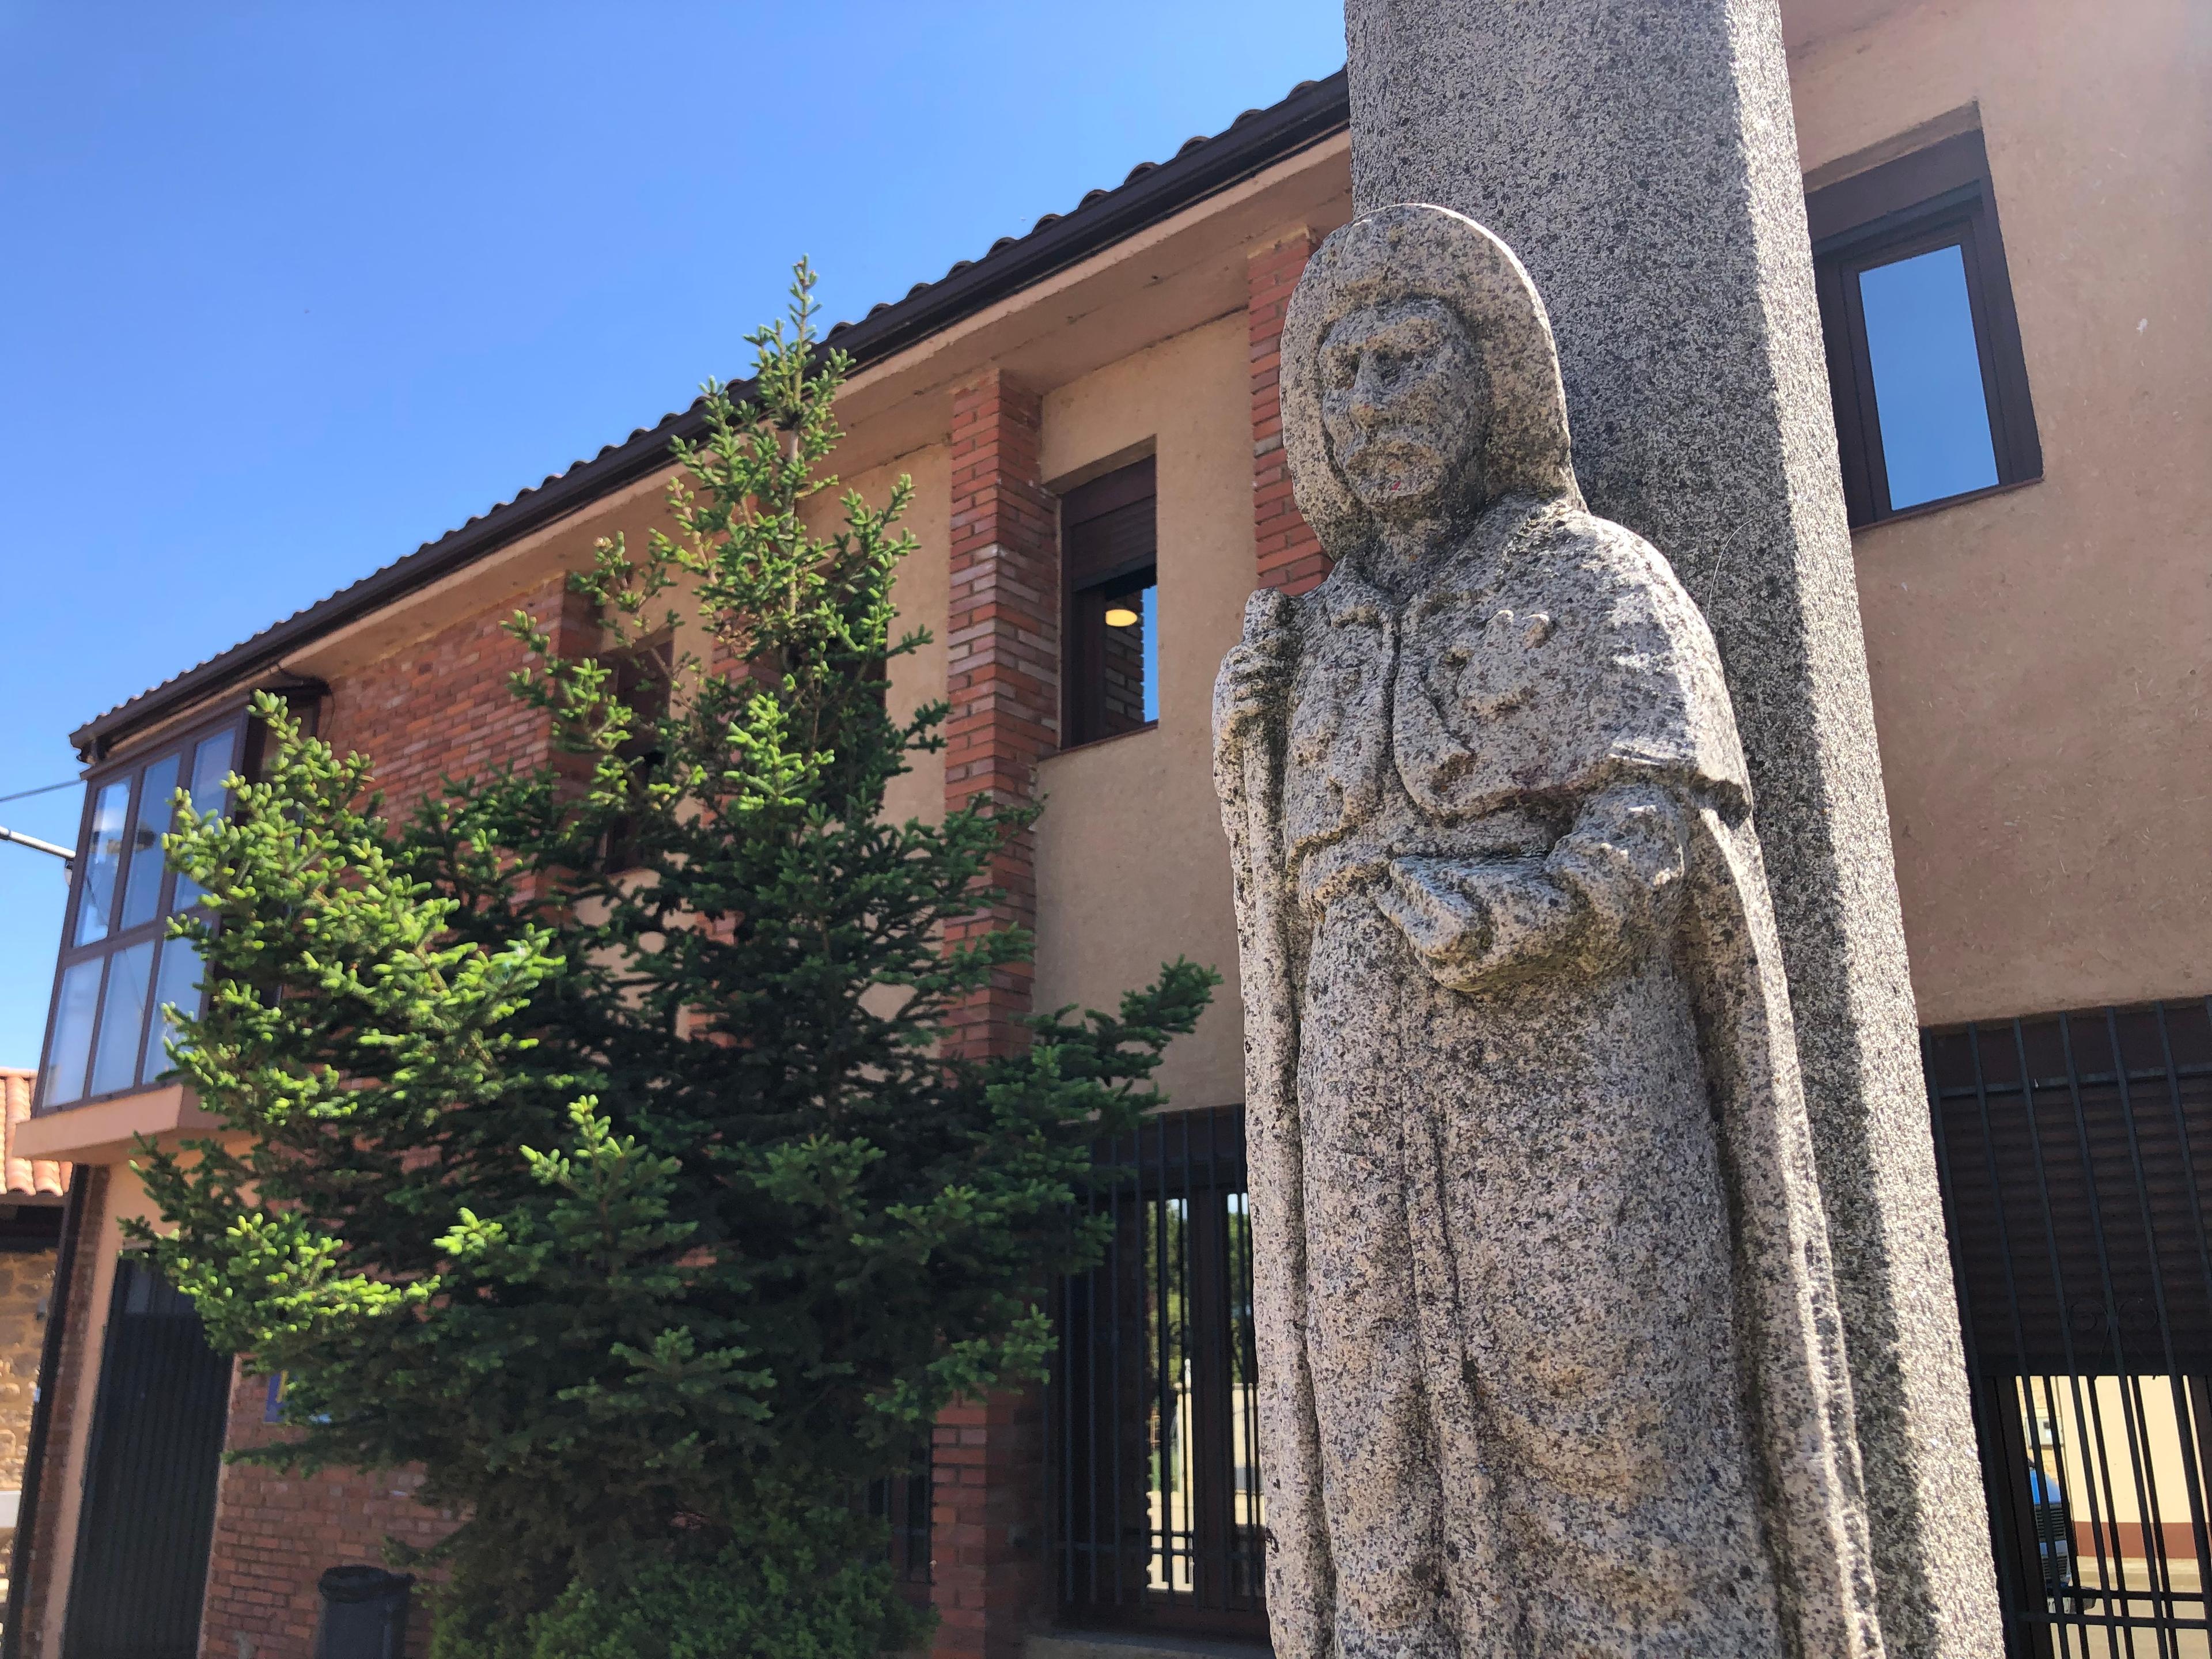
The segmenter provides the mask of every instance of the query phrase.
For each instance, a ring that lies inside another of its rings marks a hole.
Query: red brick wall
[[[1255,526],[1258,586],[1277,587],[1294,595],[1319,585],[1332,564],[1296,506],[1289,469],[1282,442],[1279,379],[1279,341],[1285,312],[1297,280],[1318,242],[1310,232],[1302,231],[1285,242],[1249,256],[1248,262],[1248,336],[1249,349]]]
[[[593,632],[585,601],[566,592],[565,580],[556,576],[516,601],[458,618],[434,635],[333,684],[321,730],[341,753],[352,750],[371,757],[391,814],[402,817],[447,774],[467,775],[504,763],[539,764],[550,756],[545,718],[512,695],[507,677],[527,662],[525,649],[502,627],[518,609],[526,611],[550,629],[562,650],[587,649]]]
[[[501,626],[520,608],[551,627],[562,649],[586,649],[592,637],[588,610],[555,576],[521,599],[453,620],[434,635],[333,684],[321,729],[338,749],[368,754],[392,815],[404,816],[447,775],[466,775],[507,762],[526,767],[550,758],[548,722],[510,692],[507,676],[526,662],[525,649]],[[420,1547],[435,1542],[455,1524],[452,1514],[423,1509],[406,1496],[420,1478],[412,1473],[327,1471],[306,1479],[256,1465],[227,1464],[219,1490],[200,1650],[209,1659],[237,1659],[241,1638],[251,1639],[255,1659],[307,1659],[319,1606],[315,1580],[330,1565],[380,1563],[387,1535]],[[229,1441],[232,1449],[265,1443],[283,1431],[265,1422],[267,1380],[240,1377],[233,1395]],[[410,1637],[410,1656],[428,1651],[428,1599],[418,1593]]]
[[[58,1286],[49,1305],[50,1320],[66,1305],[66,1321],[55,1375],[41,1468],[40,1496],[21,1604],[25,1631],[17,1651],[27,1658],[42,1653],[50,1626],[58,1627],[65,1614],[64,1600],[52,1582],[73,1426],[90,1410],[97,1383],[96,1365],[88,1363],[89,1345],[105,1315],[92,1304],[100,1247],[108,1223],[106,1206],[111,1172],[102,1165],[78,1166],[86,1179],[74,1261],[68,1285]]]
[[[951,434],[951,570],[947,695],[951,705],[945,772],[945,806],[953,811],[981,795],[1010,805],[1033,799],[1036,762],[1058,746],[1060,733],[1060,579],[1056,504],[1042,486],[1039,458],[1040,398],[996,371],[956,393]],[[1049,1583],[1043,1557],[1040,1400],[1034,1391],[955,1404],[940,1418],[933,1433],[933,1601],[941,1618],[934,1652],[946,1659],[1018,1659],[1024,1633],[1050,1620]],[[975,1056],[1008,1052],[1027,1037],[1018,1021],[1031,1006],[1031,970],[1024,964],[1004,970],[956,1024],[955,1048]],[[1030,840],[1025,834],[1004,848],[991,874],[1007,896],[997,908],[947,928],[950,941],[1004,925],[1035,926],[1036,890]]]
[[[370,1474],[331,1471],[304,1478],[254,1464],[232,1463],[222,1474],[201,1638],[204,1659],[237,1659],[247,1638],[254,1659],[308,1659],[319,1608],[315,1582],[325,1569],[341,1565],[382,1565],[382,1544],[388,1535],[420,1548],[436,1543],[456,1523],[453,1512],[428,1510],[408,1496],[420,1478],[411,1472]],[[286,1431],[265,1422],[268,1379],[240,1376],[233,1390],[228,1444],[233,1449],[268,1443]],[[429,1635],[428,1600],[417,1588],[407,1643],[410,1659],[427,1654]]]
[[[945,773],[946,808],[955,811],[981,796],[1011,805],[1033,798],[1036,763],[1058,746],[1060,726],[1060,589],[1056,505],[1042,486],[1039,464],[1040,399],[995,371],[956,393],[951,434],[950,592],[947,641],[949,718]],[[956,1049],[975,1056],[1003,1052],[1025,1039],[1018,1020],[1030,1009],[1031,969],[1023,964],[1006,968],[956,1022]],[[1006,896],[1000,904],[946,928],[949,943],[1007,925],[1035,926],[1036,886],[1030,838],[1025,834],[1006,843],[990,873]]]

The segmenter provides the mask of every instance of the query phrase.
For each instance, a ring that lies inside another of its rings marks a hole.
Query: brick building
[[[2205,1022],[2212,797],[2203,787],[2211,314],[2196,302],[2212,205],[2212,46],[2180,0],[2125,0],[2125,27],[2051,0],[1788,0],[1783,7],[1815,264],[1826,294],[1868,655],[2002,1583],[2023,1654],[2068,1616],[2155,1625],[2204,1617],[2190,1584],[2212,1577],[2203,1442],[2212,1435],[2212,1272],[2193,1169],[2212,1139],[2212,1027]],[[895,784],[890,811],[928,816],[981,793],[1051,804],[998,874],[1038,954],[972,1007],[957,1041],[988,1053],[1028,1007],[1102,1002],[1176,954],[1234,963],[1227,862],[1209,770],[1210,684],[1255,583],[1306,591],[1327,563],[1292,502],[1280,441],[1275,354],[1285,302],[1310,250],[1351,211],[1342,76],[1310,84],[836,332],[858,367],[841,401],[841,476],[872,501],[910,474],[920,551],[897,578],[900,610],[935,642],[891,665],[893,707],[950,700],[949,748]],[[191,994],[152,941],[169,890],[129,852],[137,804],[252,760],[245,698],[264,686],[313,704],[326,736],[369,754],[397,806],[453,772],[543,756],[546,732],[504,690],[520,650],[498,624],[519,604],[583,643],[562,580],[604,534],[661,525],[668,440],[699,426],[681,411],[78,730],[90,787],[30,1152],[77,1160],[76,1242],[13,1653],[100,1659],[111,1607],[135,1595],[149,1652],[303,1659],[318,1571],[448,1523],[410,1502],[404,1473],[286,1481],[214,1457],[270,1431],[265,1381],[183,1370],[166,1448],[170,1557],[120,1555],[129,1482],[99,1455],[104,1376],[172,1310],[118,1249],[115,1223],[145,1204],[124,1161],[131,1139],[212,1127],[182,1090],[153,1079],[154,1006]],[[939,1608],[947,1659],[1072,1659],[1105,1631],[1160,1644],[1262,1640],[1241,1159],[1241,1009],[1232,985],[1166,1067],[1176,1109],[1117,1155],[1139,1170],[1109,1264],[1055,1293],[1063,1357],[1053,1389],[960,1405],[939,1424],[928,1479],[893,1501],[905,1571]],[[1917,448],[1914,410],[1977,441]],[[2069,1541],[2072,1615],[2052,1598],[2053,1538]],[[1147,1323],[1171,1277],[1187,1318]]]

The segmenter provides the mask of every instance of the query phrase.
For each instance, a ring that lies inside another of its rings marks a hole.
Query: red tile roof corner
[[[70,1164],[63,1161],[18,1158],[15,1153],[15,1127],[29,1119],[35,1073],[27,1070],[0,1068],[0,1101],[4,1101],[4,1121],[0,1121],[0,1167],[4,1167],[5,1186],[0,1198],[65,1195],[71,1176]]]

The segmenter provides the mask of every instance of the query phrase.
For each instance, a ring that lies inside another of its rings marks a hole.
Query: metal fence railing
[[[1251,1307],[1251,1249],[1241,1109],[1163,1114],[1098,1154],[1122,1176],[1093,1206],[1114,1218],[1108,1256],[1092,1273],[1065,1281],[1054,1298],[1060,1344],[1048,1396],[1048,1489],[1053,1561],[1062,1615],[1075,1623],[1176,1628],[1194,1633],[1264,1638],[1264,1517],[1258,1468],[1256,1370]]]
[[[2212,1241],[2205,1224],[2212,1188],[2212,1018],[2201,1001],[1983,1023],[1923,1034],[1923,1056],[2010,1654],[2019,1659],[2204,1659],[2212,1650],[2205,1588],[2212,1569],[2208,1447],[2212,1447]]]

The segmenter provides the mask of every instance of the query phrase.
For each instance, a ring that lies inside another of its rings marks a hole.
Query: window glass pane
[[[41,1104],[48,1108],[66,1104],[82,1097],[103,959],[98,957],[73,965],[62,975],[57,997],[56,1015],[42,1087]]]
[[[1998,482],[1990,421],[1960,246],[1954,245],[1865,270],[1858,279],[1893,511],[1993,485]]]
[[[173,1007],[197,1015],[202,998],[198,988],[201,963],[192,941],[173,938],[161,943],[154,997],[156,1010]],[[174,1032],[173,1021],[158,1013],[149,1023],[141,1076],[150,1082],[171,1066],[164,1040]]]
[[[193,810],[203,813],[222,807],[225,799],[224,780],[231,769],[236,728],[203,739],[195,750],[189,793]],[[205,890],[181,873],[177,877],[171,908],[174,912],[195,904]]]
[[[149,940],[118,951],[113,957],[102,1004],[99,1039],[91,1069],[89,1093],[100,1094],[129,1088],[135,1083],[155,943]]]
[[[153,763],[145,772],[137,805],[118,927],[125,931],[153,920],[157,914],[164,863],[161,837],[171,825],[173,811],[173,801],[182,757],[173,754]]]
[[[1158,588],[1156,583],[1142,589],[1141,621],[1143,634],[1143,717],[1147,722],[1158,720],[1159,711],[1159,676],[1158,659]]]
[[[114,920],[114,908],[125,840],[131,779],[126,775],[102,786],[96,797],[90,828],[87,866],[81,894],[75,941],[79,946],[104,939]]]
[[[225,793],[223,781],[230,771],[235,733],[234,727],[202,740],[196,749],[189,790],[195,810],[203,812],[221,808]]]
[[[1081,672],[1095,674],[1093,684],[1082,689],[1091,714],[1078,740],[1133,731],[1157,716],[1158,667],[1155,573],[1149,568],[1100,586],[1092,607],[1100,622],[1094,659],[1088,650]]]

